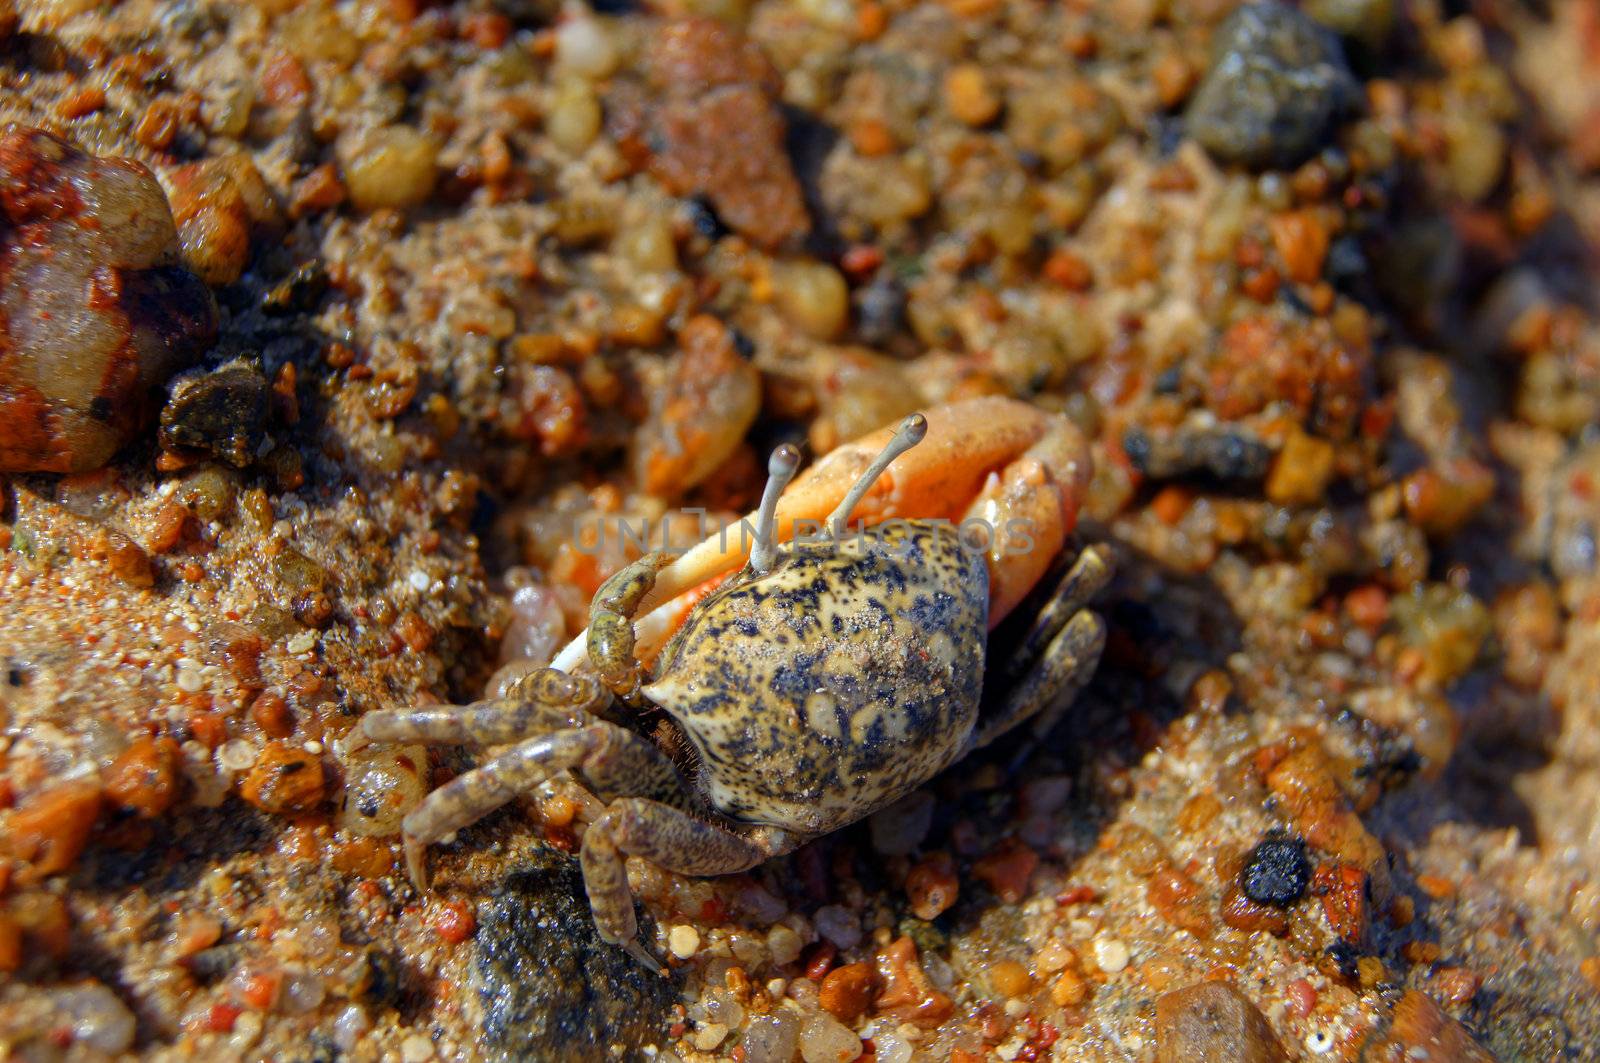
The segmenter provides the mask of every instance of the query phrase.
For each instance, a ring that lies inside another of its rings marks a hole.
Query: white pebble
[[[538,585],[529,585],[516,588],[511,597],[511,617],[500,647],[501,664],[527,663],[536,668],[546,665],[560,648],[566,634],[565,621],[555,594],[548,588]]]
[[[860,1038],[849,1029],[826,1013],[817,1013],[808,1018],[800,1033],[800,1049],[804,1063],[845,1063],[858,1057],[862,1049]]]
[[[767,1015],[752,1018],[745,1031],[742,1042],[746,1055],[746,1063],[793,1063],[796,1050],[800,1022],[791,1010],[781,1009]]]
[[[911,1063],[914,1051],[914,1047],[910,1040],[904,1037],[895,1029],[879,1031],[873,1035],[878,1063]]]
[[[1109,974],[1114,974],[1126,969],[1130,960],[1130,952],[1128,946],[1119,939],[1102,937],[1095,940],[1093,947],[1094,958],[1101,970]]]
[[[257,760],[258,752],[252,743],[243,739],[233,739],[222,744],[216,751],[216,761],[222,768],[237,772],[249,769]]]
[[[730,1028],[725,1024],[718,1022],[708,1022],[699,1026],[693,1038],[694,1046],[701,1051],[708,1052],[716,1048],[726,1037]]]
[[[580,15],[564,21],[557,29],[555,47],[557,64],[561,70],[592,81],[607,78],[616,68],[618,60],[617,50],[605,28],[594,18]]]
[[[430,576],[424,571],[420,569],[415,569],[408,575],[408,581],[411,587],[418,592],[424,592],[431,586],[432,580]]]
[[[127,1050],[132,1044],[136,1031],[136,1018],[117,996],[105,986],[95,982],[69,988],[50,991],[49,997],[56,1010],[64,1017],[73,1037],[84,1046],[106,1054],[116,1054]]]
[[[1324,1030],[1313,1030],[1306,1036],[1305,1043],[1307,1050],[1313,1054],[1320,1055],[1328,1053],[1334,1046],[1334,1038]]]
[[[401,1056],[403,1063],[423,1063],[434,1056],[434,1046],[430,1039],[420,1035],[410,1035],[401,1042]]]
[[[337,1046],[347,1052],[354,1048],[360,1038],[372,1025],[364,1008],[358,1004],[351,1004],[342,1010],[335,1021],[333,1038]]]
[[[779,967],[792,962],[798,958],[803,948],[804,943],[799,934],[787,925],[781,923],[772,927],[767,934],[767,947],[773,963]]]
[[[295,655],[306,653],[314,648],[316,641],[316,635],[308,630],[292,636],[288,641],[286,647],[289,653]]]
[[[189,693],[199,692],[203,686],[203,679],[198,671],[187,667],[180,667],[176,674],[176,683],[180,690]]]
[[[698,951],[700,944],[700,934],[694,927],[681,924],[672,927],[668,935],[668,946],[673,955],[681,959],[686,959],[693,956]]]

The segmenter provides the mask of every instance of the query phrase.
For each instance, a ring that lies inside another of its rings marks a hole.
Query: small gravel
[[[691,957],[700,949],[700,934],[694,927],[683,924],[672,926],[668,934],[668,946],[673,955],[681,959],[687,959]]]

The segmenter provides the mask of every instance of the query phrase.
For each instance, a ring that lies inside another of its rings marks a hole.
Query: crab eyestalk
[[[910,415],[903,420],[893,436],[856,482],[828,519],[828,526],[836,538],[843,535],[848,521],[856,507],[891,463],[902,454],[921,442],[927,431],[928,424],[925,416],[919,413]]]
[[[760,504],[755,538],[750,557],[750,565],[755,572],[764,574],[771,571],[776,560],[775,523],[779,497],[795,476],[800,462],[800,454],[797,448],[789,444],[783,444],[774,450],[769,460],[769,475]]]

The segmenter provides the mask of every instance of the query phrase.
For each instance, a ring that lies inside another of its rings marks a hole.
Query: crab
[[[592,600],[589,626],[546,667],[527,672],[501,697],[468,705],[371,712],[359,724],[364,742],[517,744],[429,794],[401,824],[409,873],[425,889],[425,848],[565,771],[605,804],[582,838],[579,861],[598,934],[656,971],[660,966],[640,942],[624,860],[632,855],[682,875],[711,876],[745,871],[892,804],[965,755],[1026,723],[1035,741],[1052,727],[1094,670],[1104,644],[1104,622],[1086,606],[1112,575],[1109,553],[1102,545],[1085,547],[1070,565],[1060,564],[1091,469],[1086,446],[1072,422],[1018,401],[988,397],[940,406],[828,454],[796,481],[800,453],[788,444],[773,452],[761,505],[736,530],[714,535],[682,555],[648,553],[607,579]],[[986,661],[988,634],[1049,573],[1063,573],[1006,660]]]

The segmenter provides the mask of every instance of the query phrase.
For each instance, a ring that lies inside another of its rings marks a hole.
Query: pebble
[[[1298,839],[1270,838],[1259,843],[1252,849],[1240,874],[1240,885],[1246,897],[1257,903],[1286,907],[1295,903],[1303,896],[1311,881],[1311,869],[1304,842]]]
[[[800,1021],[791,1011],[778,1010],[766,1015],[752,1018],[744,1033],[741,1044],[744,1050],[746,1063],[792,1063],[798,1046]]]
[[[592,81],[604,79],[616,70],[619,58],[616,46],[602,24],[596,18],[581,16],[564,21],[555,32],[556,61],[561,71]]]
[[[361,1037],[370,1028],[371,1023],[364,1007],[359,1004],[350,1004],[341,1011],[335,1020],[333,1037],[336,1045],[347,1052],[355,1046]]]
[[[957,119],[970,126],[982,126],[993,120],[999,112],[1002,104],[984,72],[982,67],[974,63],[965,63],[952,68],[945,77],[943,90],[946,106]]]
[[[246,770],[254,764],[257,758],[257,751],[253,744],[243,739],[234,739],[224,743],[218,747],[216,754],[217,763],[225,769],[236,772]]]
[[[854,963],[835,968],[824,977],[819,988],[819,1003],[823,1009],[844,1022],[852,1022],[864,1012],[872,1000],[875,978],[872,966],[865,963]]]
[[[0,186],[6,193],[0,205],[0,302],[8,308],[0,325],[0,407],[0,472],[78,472],[97,468],[144,429],[151,391],[210,346],[217,332],[217,310],[209,290],[196,276],[171,266],[178,252],[177,234],[166,197],[150,170],[132,160],[91,156],[41,130],[8,125],[0,139]]]
[[[1242,993],[1227,983],[1207,981],[1165,994],[1156,1002],[1157,1063],[1190,1063],[1197,1060],[1228,1060],[1237,1063],[1281,1063],[1285,1057],[1265,1017]]]
[[[818,933],[840,949],[847,950],[859,944],[862,938],[862,933],[859,918],[853,913],[838,905],[828,905],[818,910],[815,916],[815,923]]]
[[[84,985],[51,991],[51,1003],[66,1019],[73,1038],[86,1048],[110,1055],[126,1051],[131,1047],[136,1031],[136,1019],[124,1003],[106,986],[95,982]]]
[[[1094,960],[1101,970],[1109,974],[1114,974],[1126,969],[1130,960],[1130,951],[1127,945],[1119,939],[1102,937],[1096,939],[1093,945]]]
[[[432,192],[437,178],[437,147],[426,134],[404,125],[372,130],[342,146],[343,167],[351,203],[356,209],[364,212],[385,209],[403,210],[423,203]]]
[[[784,966],[798,958],[805,943],[800,935],[787,925],[778,924],[769,931],[767,937],[767,947],[773,963],[778,966]]]
[[[160,414],[160,438],[163,446],[204,451],[240,468],[250,465],[264,439],[271,389],[259,366],[241,357],[213,370],[177,377],[171,386],[170,397]]]
[[[1395,21],[1395,0],[1309,0],[1304,5],[1304,11],[1314,19],[1345,37],[1374,48],[1380,46],[1389,36]]]
[[[337,822],[340,828],[358,836],[384,836],[399,831],[402,819],[425,798],[429,783],[428,758],[424,747],[380,744],[347,755],[343,763],[345,784]]]
[[[728,1036],[729,1026],[719,1022],[707,1022],[698,1027],[693,1038],[694,1046],[701,1051],[709,1052],[716,1048]]]
[[[680,959],[686,959],[693,956],[699,949],[701,939],[698,931],[692,926],[680,924],[672,927],[668,935],[668,946],[673,955]]]
[[[805,1063],[846,1063],[857,1058],[863,1049],[860,1038],[847,1027],[826,1014],[816,1014],[808,1018],[801,1030],[799,1038],[801,1056]]]
[[[917,1052],[913,1038],[917,1031],[916,1026],[908,1026],[903,1023],[891,1029],[887,1030],[880,1029],[872,1038],[872,1044],[877,1050],[878,1058],[876,1063],[911,1063],[911,1057]]]
[[[817,339],[828,340],[836,338],[847,326],[849,311],[849,291],[843,276],[829,264],[810,261],[796,261],[776,265],[773,270],[776,303],[785,316],[805,333]]]
[[[1324,144],[1325,131],[1336,117],[1351,110],[1360,101],[1360,86],[1350,72],[1336,36],[1294,8],[1274,0],[1241,6],[1221,24],[1213,37],[1210,68],[1195,92],[1186,116],[1187,131],[1217,159],[1261,168],[1295,166]]]
[[[404,1039],[401,1044],[401,1056],[403,1063],[422,1063],[434,1057],[434,1044],[427,1038],[420,1035],[413,1035]]]

